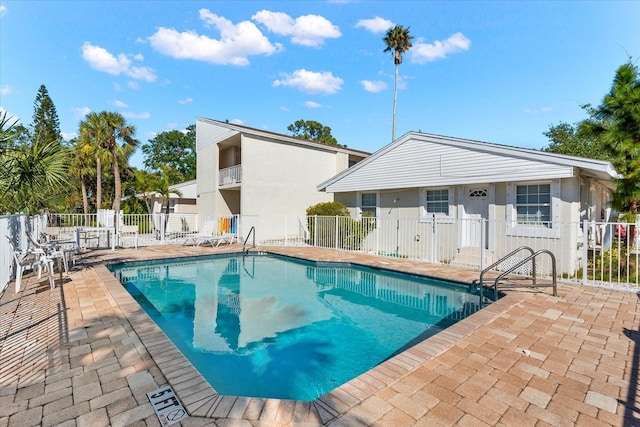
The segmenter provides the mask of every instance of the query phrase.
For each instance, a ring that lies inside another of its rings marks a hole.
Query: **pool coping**
[[[518,292],[508,292],[504,297],[449,327],[391,358],[313,401],[305,401],[220,395],[187,359],[127,291],[107,266],[107,262],[95,266],[95,270],[114,300],[118,305],[154,361],[183,404],[190,416],[216,419],[255,420],[326,424],[346,414],[353,408],[384,388],[389,386],[416,370],[425,363],[443,353],[457,342],[498,317],[526,297]],[[397,271],[393,268],[370,264],[363,260],[358,265]],[[272,248],[261,248],[262,252],[290,256]],[[148,260],[177,258],[156,254]],[[225,254],[240,252],[238,248],[230,248]],[[145,261],[137,258],[130,261]],[[411,272],[422,277],[426,275]],[[442,278],[436,275],[427,277]]]

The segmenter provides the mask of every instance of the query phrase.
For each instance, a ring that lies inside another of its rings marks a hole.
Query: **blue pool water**
[[[190,361],[220,394],[302,400],[313,400],[372,368],[400,351],[432,335],[481,308],[480,296],[467,292],[467,287],[437,280],[342,264],[320,264],[271,255],[227,255],[115,265],[110,268],[125,287]]]

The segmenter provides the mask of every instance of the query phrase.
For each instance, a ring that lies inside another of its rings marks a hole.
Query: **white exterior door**
[[[464,211],[462,225],[462,247],[480,247],[482,240],[482,229],[483,223],[482,219],[488,219],[488,206],[489,200],[488,196],[489,190],[487,187],[465,187],[463,205]]]

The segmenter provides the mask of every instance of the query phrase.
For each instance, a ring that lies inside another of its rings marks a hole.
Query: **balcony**
[[[237,165],[230,167],[219,170],[219,175],[218,179],[219,187],[231,187],[239,185],[241,182],[242,173],[242,169],[241,165]]]

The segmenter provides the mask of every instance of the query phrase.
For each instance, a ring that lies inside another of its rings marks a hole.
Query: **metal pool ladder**
[[[493,300],[497,301],[499,288],[536,287],[553,287],[553,295],[557,297],[556,259],[554,254],[550,251],[546,249],[535,251],[531,248],[527,246],[521,246],[498,260],[489,266],[482,270],[479,280],[474,281],[473,284],[479,288],[482,296],[484,296],[485,280],[493,280]],[[544,254],[548,254],[551,260],[552,274],[551,283],[547,282],[541,283],[537,282],[536,265],[536,258]],[[485,274],[522,251],[526,251],[530,254],[525,258],[518,261],[499,274],[497,277],[485,279]],[[508,275],[517,271],[528,263],[531,263],[531,275],[524,276],[519,273],[519,277],[507,277]]]
[[[247,250],[246,247],[247,242],[252,235],[253,235],[253,246],[255,249],[255,226],[252,226],[244,241],[243,246],[243,253],[245,256],[248,252],[248,248]]]

